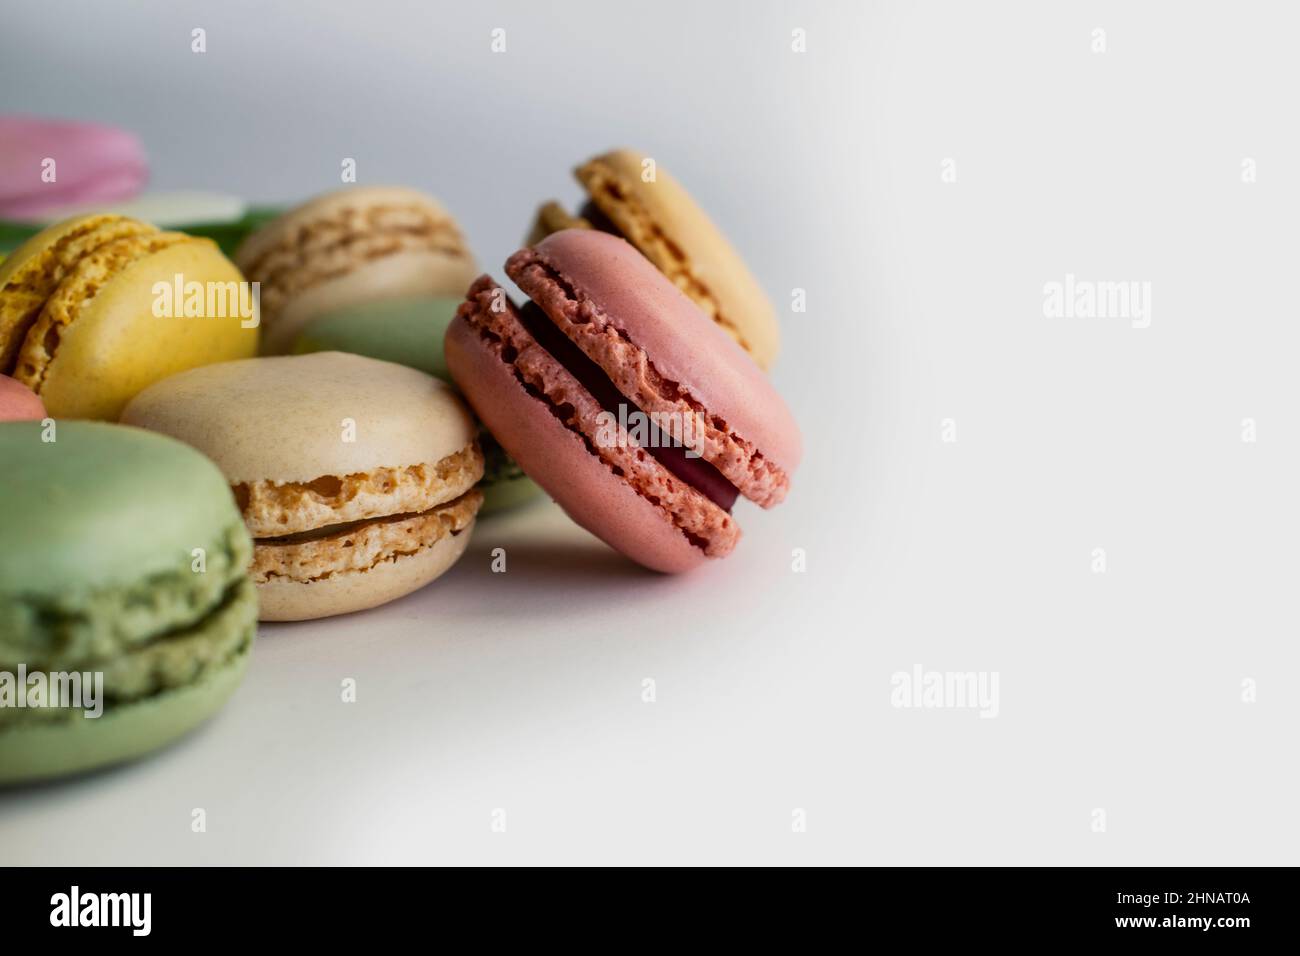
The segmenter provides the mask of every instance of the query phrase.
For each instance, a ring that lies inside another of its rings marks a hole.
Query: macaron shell
[[[296,336],[314,319],[341,308],[353,307],[375,301],[416,296],[462,295],[477,275],[477,268],[472,258],[449,256],[430,251],[407,251],[367,261],[358,265],[355,270],[311,286],[292,298],[266,330],[262,351],[266,354],[280,354],[291,350]]]
[[[179,274],[186,283],[243,283],[243,277],[210,241],[195,239],[170,247],[129,265],[99,290],[70,325],[65,328],[38,392],[52,416],[116,421],[127,401],[147,386],[173,374],[205,364],[247,357],[256,354],[258,328],[243,326],[247,320],[237,314],[219,317],[154,316],[157,283],[172,285]]]
[[[78,593],[130,587],[149,578],[157,584],[171,574],[185,581],[210,580],[217,575],[194,575],[191,569],[195,547],[215,551],[233,527],[242,532],[243,523],[225,479],[211,461],[180,442],[141,430],[101,422],[56,421],[50,429],[35,421],[0,423],[0,469],[3,473],[3,492],[0,496],[0,601],[9,596],[67,597]]]
[[[484,476],[479,486],[484,493],[484,502],[479,514],[483,516],[507,510],[528,502],[540,496],[542,489],[526,475],[517,463],[513,461],[488,431],[482,431],[479,437],[480,446],[484,454],[485,466]]]
[[[32,324],[28,327],[14,361],[13,376],[39,392],[55,352],[68,326],[87,311],[90,301],[117,276],[125,272],[129,266],[167,248],[189,241],[183,233],[154,231],[146,234],[129,236],[100,244],[91,239],[83,246],[74,263],[54,286],[45,285],[46,294]],[[12,294],[12,286],[5,290],[6,305]],[[72,256],[65,253],[62,258],[72,262]]]
[[[446,381],[450,378],[443,350],[443,339],[462,299],[448,297],[410,296],[363,303],[332,310],[312,321],[297,335],[291,352],[300,354],[322,351],[342,351],[406,365]]]
[[[309,200],[287,211],[249,237],[237,252],[236,263],[243,269],[265,254],[319,221],[328,219],[347,209],[389,206],[406,206],[427,210],[434,218],[452,220],[451,214],[436,198],[417,189],[398,186],[350,186],[333,191]]]
[[[292,351],[296,354],[335,350],[366,356],[413,367],[450,383],[451,375],[446,363],[443,343],[446,331],[463,299],[421,296],[370,302],[329,312],[310,322],[295,339]],[[480,437],[487,466],[481,486],[485,499],[480,515],[507,510],[537,497],[541,491],[495,444]]]
[[[399,467],[436,462],[464,449],[475,437],[475,426],[468,412],[449,386],[419,371],[396,364],[336,351],[305,355],[258,358],[207,366],[182,373],[143,391],[125,410],[122,421],[168,434],[198,448],[218,465],[231,483],[256,481],[309,482],[319,477],[359,474],[381,467]]]
[[[590,299],[629,340],[644,350],[658,374],[685,387],[710,415],[725,421],[730,431],[756,446],[758,451],[791,474],[802,457],[802,440],[798,425],[769,380],[740,347],[626,241],[599,231],[578,229],[553,234],[534,247],[539,260],[558,272],[566,283]],[[523,276],[511,275],[527,293]]]
[[[10,377],[0,374],[0,421],[42,420],[47,417],[47,412],[39,397],[26,386]]]
[[[557,201],[549,201],[539,207],[533,224],[525,240],[525,245],[534,245],[552,233],[572,228],[593,228],[584,218],[571,215]]]
[[[143,146],[135,135],[122,129],[101,124],[23,116],[0,116],[0,218],[29,220],[42,217],[52,209],[72,203],[108,203],[134,197],[147,179],[148,168]],[[43,162],[48,158],[55,159],[57,175],[52,183],[42,179]]]
[[[448,331],[446,346],[448,364],[459,386],[490,432],[529,475],[580,525],[619,551],[648,568],[670,573],[689,570],[709,560],[702,550],[692,545],[673,525],[669,517],[639,495],[589,450],[581,437],[562,425],[543,402],[529,395],[508,367],[486,348],[464,320],[458,319]]]
[[[518,476],[482,485],[485,500],[478,516],[483,517],[512,509],[537,499],[543,490],[538,485],[524,474]]]
[[[751,356],[763,368],[770,368],[779,350],[779,328],[772,302],[729,241],[685,189],[659,164],[652,182],[642,180],[644,154],[625,148],[596,157],[575,172],[598,206],[657,267],[675,281],[683,270],[707,289],[721,314],[736,327]]]
[[[38,320],[44,304],[81,259],[109,243],[123,239],[157,233],[158,229],[146,223],[109,216],[90,216],[59,222],[47,227],[28,239],[0,264],[0,360],[0,369],[11,371],[32,327]]]
[[[222,708],[243,679],[248,664],[255,623],[255,604],[248,624],[249,646],[222,667],[210,670],[197,682],[121,706],[106,707],[103,715],[89,720],[79,713],[68,720],[50,725],[36,724],[0,731],[0,785],[31,782],[100,768],[141,757],[188,734]]]
[[[383,562],[363,572],[343,572],[310,583],[278,578],[258,585],[260,619],[264,621],[287,621],[310,620],[373,608],[418,590],[442,575],[461,557],[469,542],[474,526],[472,521],[460,533],[448,536],[414,554]]]

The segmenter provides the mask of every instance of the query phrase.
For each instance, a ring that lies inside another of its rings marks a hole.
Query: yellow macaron
[[[91,215],[55,223],[27,241],[0,265],[0,374],[8,374],[35,391],[53,417],[115,420],[128,400],[154,381],[202,364],[251,356],[257,351],[257,300],[239,272],[210,240],[160,230],[144,222],[116,215]]]
[[[569,228],[596,228],[624,237],[747,351],[761,368],[771,368],[779,349],[779,332],[774,307],[738,253],[686,189],[651,158],[631,149],[620,149],[594,157],[574,170],[590,201],[575,215],[570,215],[556,202],[545,203],[539,210],[527,242],[532,246],[547,235]]]

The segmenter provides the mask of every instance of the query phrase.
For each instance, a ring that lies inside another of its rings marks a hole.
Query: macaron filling
[[[370,571],[381,564],[417,554],[445,538],[459,535],[472,525],[482,502],[482,492],[474,488],[447,503],[417,514],[395,514],[323,527],[280,537],[254,539],[254,555],[250,573],[255,583],[263,584],[280,577],[302,583],[321,581],[339,574]]]
[[[730,512],[740,492],[711,463],[697,456],[662,430],[637,406],[623,396],[605,372],[561,331],[537,304],[529,301],[519,311],[519,319],[538,344],[566,369],[614,419],[635,420],[633,416],[650,422],[651,441],[642,447],[674,475],[700,492],[725,511]]]
[[[21,662],[28,674],[51,671],[102,673],[104,717],[111,716],[115,709],[195,684],[207,675],[224,668],[249,651],[254,638],[257,609],[256,591],[250,579],[242,576],[222,591],[220,601],[195,617],[152,636],[147,642],[110,656],[102,653],[86,659],[67,660],[60,656],[29,658]],[[82,712],[74,708],[22,708],[0,707],[0,734],[24,725],[57,723],[80,718]],[[17,662],[0,663],[0,672],[16,673]]]
[[[253,537],[252,579],[260,586],[278,578],[301,583],[321,581],[342,574],[369,571],[382,564],[418,554],[446,538],[457,536],[472,526],[484,496],[475,486],[483,474],[484,460],[477,443],[473,443],[439,461],[397,468],[379,467],[365,473],[342,476],[322,476],[310,482],[246,482],[233,485],[236,502]]]
[[[579,210],[579,216],[587,221],[593,229],[627,239],[627,237],[593,200],[588,199]]]
[[[488,276],[482,276],[471,288],[449,335],[461,328],[509,372],[518,386],[585,446],[585,450],[644,501],[662,513],[689,544],[710,557],[722,557],[732,551],[742,532],[728,511],[688,481],[674,474],[629,432],[614,441],[608,441],[610,413],[583,382],[540,342],[521,317],[521,312]],[[561,353],[569,354],[544,315],[530,320],[533,329]],[[603,388],[599,376],[588,375],[588,382],[599,391]],[[541,480],[554,497],[558,492]]]
[[[64,587],[51,594],[0,595],[0,669],[57,654],[59,663],[76,666],[131,653],[175,633],[196,625],[223,605],[244,576],[250,555],[247,533],[241,524],[234,523],[203,544],[205,572],[197,575],[188,563],[125,585],[92,589]]]
[[[483,458],[476,446],[472,444],[439,462],[399,467],[378,467],[364,473],[343,476],[325,475],[308,482],[279,482],[267,480],[235,483],[232,490],[250,532],[256,538],[277,538],[297,533],[396,513],[417,514],[449,502],[474,484],[485,468]]]
[[[789,473],[728,422],[705,407],[686,384],[663,376],[645,350],[616,324],[616,320],[557,269],[539,249],[525,248],[512,255],[506,264],[506,272],[529,298],[539,306],[559,332],[600,368],[622,396],[650,414],[685,420],[690,417],[702,425],[698,451],[745,497],[767,509],[781,502],[789,490]]]

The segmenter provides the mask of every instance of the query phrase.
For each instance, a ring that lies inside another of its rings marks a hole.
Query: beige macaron
[[[569,228],[593,227],[618,234],[630,242],[750,354],[761,368],[771,368],[779,349],[779,331],[775,311],[764,291],[733,246],[682,185],[650,157],[629,149],[619,149],[590,159],[574,171],[596,210],[570,215],[556,202],[545,203],[539,210],[527,240],[530,246],[552,233]]]
[[[252,576],[257,586],[262,621],[305,620],[371,608],[407,594],[437,578],[458,559],[467,545],[483,495],[474,487],[483,474],[483,461],[470,414],[449,386],[415,369],[336,351],[296,356],[257,358],[211,365],[172,377],[141,392],[127,407],[121,421],[177,437],[208,455],[226,475],[254,541]]]
[[[388,298],[422,295],[462,295],[479,271],[454,218],[436,199],[418,190],[402,187],[352,186],[317,197],[277,217],[250,236],[236,252],[236,262],[249,280],[259,283],[264,334],[262,351],[273,355],[288,351],[297,332],[315,316],[333,309]]]

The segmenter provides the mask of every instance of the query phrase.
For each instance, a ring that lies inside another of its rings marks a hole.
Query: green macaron
[[[343,351],[401,364],[420,370],[451,383],[443,349],[444,335],[463,299],[420,296],[380,300],[333,310],[314,319],[297,334],[291,350],[297,354],[322,351]],[[479,438],[485,460],[485,471],[481,486],[486,498],[480,514],[502,511],[534,499],[541,491],[485,431]]]
[[[227,483],[217,467],[192,448],[164,436],[118,424],[73,421],[0,423],[0,462],[4,462],[4,493],[0,497],[0,784],[74,773],[138,757],[177,738],[217,711],[242,679],[254,637],[257,614],[255,591],[246,574],[252,544]]]
[[[377,301],[336,309],[314,319],[297,336],[291,350],[295,353],[338,351],[354,353],[412,367],[447,381],[451,381],[443,353],[443,338],[462,300],[442,297],[404,297]]]

